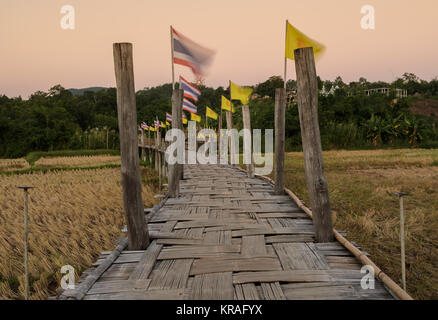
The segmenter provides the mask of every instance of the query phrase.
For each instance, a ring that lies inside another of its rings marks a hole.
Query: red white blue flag
[[[166,112],[166,121],[171,122],[172,122],[172,115]]]
[[[198,101],[198,98],[201,93],[200,90],[181,76],[180,77],[180,90],[181,88],[184,92],[184,97],[189,98],[196,102]]]
[[[196,77],[199,78],[205,75],[207,67],[210,65],[213,59],[215,52],[200,45],[196,43],[184,36],[178,32],[172,27],[172,29],[173,63],[183,65],[191,68]]]
[[[185,98],[183,100],[183,105],[182,109],[192,113],[197,113],[197,106],[195,105],[191,102]]]
[[[157,129],[157,126],[159,129],[160,125],[159,120],[157,119],[155,120],[154,121],[154,125]]]

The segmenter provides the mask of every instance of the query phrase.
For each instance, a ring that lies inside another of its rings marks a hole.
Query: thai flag
[[[184,92],[184,97],[189,98],[195,101],[196,103],[198,100],[198,98],[201,93],[199,89],[198,89],[193,85],[186,80],[181,76],[180,77],[180,90],[181,88]]]
[[[183,100],[183,105],[182,109],[192,113],[197,113],[197,106],[195,105],[191,102],[185,98]]]
[[[159,128],[160,126],[160,124],[157,118],[155,121],[154,119],[154,126]]]
[[[147,129],[148,127],[148,125],[144,122],[142,122],[141,127],[143,129]]]
[[[172,115],[166,112],[166,121],[171,122],[172,122]]]
[[[173,46],[173,59],[174,63],[186,66],[191,68],[197,78],[199,78],[205,75],[206,67],[211,64],[213,57],[215,53],[214,51],[203,47],[184,36],[171,27],[172,32]]]

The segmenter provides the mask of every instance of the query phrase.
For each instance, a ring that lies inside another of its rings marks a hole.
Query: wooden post
[[[148,131],[148,148],[149,162],[149,166],[152,167],[152,156],[151,143],[151,139],[150,128]]]
[[[230,159],[230,164],[233,165],[232,162],[232,160],[234,156],[235,151],[234,148],[235,148],[234,143],[234,136],[232,136],[226,141],[230,141],[229,145]],[[230,111],[226,111],[226,116],[227,130],[229,130],[233,129],[233,125],[232,112]]]
[[[324,173],[322,150],[318,117],[318,91],[317,80],[313,49],[311,47],[294,50],[297,81],[297,95],[304,159],[307,187],[309,195],[313,217],[313,221],[315,228],[317,242],[329,242],[333,241],[333,230],[328,189],[327,182]]]
[[[117,99],[118,121],[120,136],[121,168],[121,177],[123,196],[123,201],[128,233],[128,250],[145,250],[149,244],[149,237],[142,199],[142,189],[139,165],[137,129],[137,121],[132,52],[132,43],[114,43],[113,48],[115,72],[117,91]]]
[[[217,139],[217,145],[219,149],[218,156],[218,164],[220,164],[220,158],[221,138],[222,120],[222,108],[221,106],[219,117],[218,130]]]
[[[154,139],[154,147],[155,153],[154,151],[155,163],[154,168],[158,173],[158,134],[160,129],[157,127],[155,132]]]
[[[406,193],[394,193],[392,194],[399,197],[400,205],[400,231],[401,253],[401,260],[402,278],[402,282],[403,290],[407,291],[406,290],[406,278],[405,257],[405,241],[404,212],[403,197],[410,195]]]
[[[284,188],[285,184],[284,179],[284,168],[285,146],[285,120],[286,98],[286,90],[283,88],[277,88],[275,94],[275,174],[274,172],[275,178],[274,193],[278,195],[284,194]]]
[[[252,142],[251,135],[252,137],[251,130],[250,115],[249,106],[247,105],[243,105],[242,108],[243,125],[245,129],[249,130],[250,134],[249,136],[245,135],[244,138],[244,148],[248,148],[249,147],[251,151],[250,158],[250,164],[246,165],[248,177],[250,178],[254,178],[254,165],[252,151]]]
[[[145,140],[145,136],[144,129],[142,129],[141,132],[141,153],[142,161],[146,162],[146,151]]]
[[[182,110],[183,94],[183,90],[179,89],[174,89],[172,95],[172,128],[177,129],[182,129]],[[169,164],[168,187],[168,193],[169,197],[178,197],[179,193],[179,184],[181,177],[181,169],[179,168],[183,165],[177,164],[172,164],[174,165]]]
[[[401,251],[401,256],[402,276],[402,282],[403,288],[406,292],[406,278],[405,257],[405,248],[404,221],[404,215],[403,200],[403,196],[400,196],[400,231]]]
[[[162,156],[160,151],[161,145],[161,132],[159,131],[157,132],[156,147],[156,153],[158,161],[158,165],[157,169],[159,178],[159,190],[161,190],[162,182]]]
[[[180,102],[178,99],[180,105],[178,109],[176,110],[178,111],[177,118],[177,124],[179,129],[183,131],[184,131],[184,129],[182,121],[182,103],[183,103],[182,97]],[[182,180],[184,179],[184,166],[183,164],[179,164],[178,167],[179,179]],[[182,91],[182,96],[184,96],[184,91]],[[172,104],[173,106],[173,103]]]
[[[165,134],[163,139],[162,137],[161,146],[162,153],[161,151],[162,159],[162,181],[165,181],[165,177],[167,176],[166,169],[166,164],[165,153],[167,146],[167,144],[165,140]],[[167,134],[167,129],[166,132]]]

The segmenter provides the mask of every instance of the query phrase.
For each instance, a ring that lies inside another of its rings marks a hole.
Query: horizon
[[[33,92],[46,90],[60,83],[64,88],[115,87],[112,47],[113,42],[131,42],[134,46],[134,70],[136,91],[149,87],[155,87],[171,82],[170,25],[194,41],[217,52],[209,73],[205,80],[205,85],[214,88],[227,86],[227,81],[231,80],[241,85],[254,85],[266,81],[271,75],[283,76],[284,50],[284,24],[286,19],[308,36],[324,44],[327,50],[317,62],[317,74],[324,80],[333,80],[340,75],[346,84],[363,77],[372,82],[378,81],[391,82],[402,76],[404,72],[413,73],[423,80],[429,81],[438,76],[435,60],[438,55],[438,46],[434,41],[438,33],[438,22],[435,18],[438,7],[438,3],[422,0],[415,7],[407,0],[388,0],[384,2],[376,0],[359,1],[341,0],[332,1],[310,0],[305,3],[277,0],[268,5],[247,0],[237,2],[206,3],[194,0],[178,3],[167,0],[149,5],[136,0],[128,6],[116,1],[53,0],[45,2],[17,0],[4,0],[0,5],[0,34],[5,41],[0,56],[3,65],[0,80],[0,94],[27,99]],[[71,4],[75,9],[75,30],[63,30],[60,26],[62,5]],[[363,16],[360,11],[363,5],[374,5],[376,23],[375,30],[362,30],[360,23]],[[195,81],[189,68],[175,65],[175,78],[181,75],[190,81]],[[295,78],[294,61],[288,61],[287,80]]]
[[[36,93],[37,91],[48,92],[51,88],[55,86],[60,85],[66,90],[70,91],[71,90],[76,90],[80,91],[82,90],[98,88],[103,90],[112,89],[116,89],[116,86],[109,86],[105,87],[96,85],[91,85],[84,87],[74,87],[66,88],[60,83],[56,84],[52,84],[48,89],[38,90],[29,94],[27,97],[17,96],[6,96],[11,99],[14,98],[20,98],[24,100],[28,100],[32,94]],[[142,90],[147,90],[166,85],[172,85],[172,82],[163,83],[150,86],[141,88],[136,88],[136,93]],[[401,75],[390,81],[377,80],[375,81],[369,81],[369,79],[365,79],[370,83],[379,82],[385,82],[389,84],[402,77]],[[221,87],[227,90],[228,86],[210,86],[204,84],[205,87],[211,88],[215,90]],[[254,87],[261,83],[267,81],[270,77],[277,76],[282,77],[278,75],[274,75],[269,77],[265,80],[260,82],[253,85],[247,85]],[[352,82],[356,81],[356,83],[359,79],[348,82],[345,82],[341,75],[342,80],[348,85]],[[329,81],[334,82],[335,79],[320,79],[323,81]],[[4,94],[0,92],[0,95],[4,95]],[[426,80],[421,78],[420,78],[420,80]]]

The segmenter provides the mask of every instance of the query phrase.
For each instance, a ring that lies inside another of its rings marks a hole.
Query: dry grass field
[[[410,194],[404,201],[406,225],[406,249],[407,291],[416,299],[438,299],[438,226],[438,150],[425,150],[407,149],[402,150],[338,151],[324,152],[324,163],[332,208],[336,214],[335,228],[347,231],[348,239],[359,243],[365,251],[371,253],[371,258],[395,281],[401,284],[401,278],[399,228],[399,200],[390,193],[405,192]],[[286,176],[286,185],[309,205],[305,180],[303,159],[301,153],[288,153],[285,160]]]
[[[100,155],[98,156],[86,156],[64,157],[54,157],[47,158],[43,157],[35,162],[35,166],[42,167],[83,167],[100,166],[110,164],[121,164],[120,156]]]
[[[122,235],[120,231],[125,224],[122,205],[122,196],[120,180],[120,168],[107,168],[105,169],[60,171],[15,175],[0,175],[0,299],[19,299],[24,297],[23,265],[23,191],[15,189],[16,185],[29,185],[37,187],[30,192],[29,218],[29,244],[30,248],[29,259],[31,294],[31,299],[44,299],[53,294],[59,285],[61,276],[60,269],[63,265],[72,265],[79,274],[93,263],[102,250],[112,250],[115,246],[115,240]],[[146,207],[149,207],[158,200],[153,199],[154,186],[145,184],[143,190],[143,200]],[[151,170],[142,168],[143,178],[152,178]],[[108,160],[109,157],[98,157],[89,160],[95,163]],[[69,163],[69,160],[54,158],[56,165]],[[70,160],[74,166],[81,165],[76,157]]]
[[[18,158],[20,159],[0,159],[0,172],[7,172],[17,170],[26,169],[30,167],[29,163],[24,159],[22,158]]]

